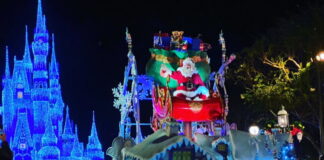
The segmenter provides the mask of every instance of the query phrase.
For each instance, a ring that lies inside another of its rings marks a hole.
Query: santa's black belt
[[[190,82],[185,82],[187,83],[180,83],[179,86],[185,86],[188,88],[186,89],[191,89],[196,88],[199,86],[197,85],[196,85]]]

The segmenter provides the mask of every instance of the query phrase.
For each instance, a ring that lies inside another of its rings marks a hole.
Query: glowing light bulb
[[[254,136],[258,135],[259,131],[260,130],[258,126],[254,125],[252,126],[250,126],[249,131],[250,134]]]

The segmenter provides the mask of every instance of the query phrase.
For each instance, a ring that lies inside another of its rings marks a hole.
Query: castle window
[[[17,98],[21,99],[22,97],[23,99],[23,92],[22,91],[18,91],[17,94]]]
[[[25,143],[21,143],[19,146],[20,149],[26,149],[26,144]]]
[[[172,157],[172,159],[176,160],[176,159],[191,160],[193,156],[192,153],[192,151],[187,149],[178,149],[174,150],[171,157]]]
[[[219,142],[221,143],[217,144],[215,150],[216,148],[216,151],[224,157],[227,157],[228,153],[228,147],[229,149],[228,145],[223,142]]]
[[[23,85],[22,84],[18,84],[17,87],[18,88],[23,88]]]

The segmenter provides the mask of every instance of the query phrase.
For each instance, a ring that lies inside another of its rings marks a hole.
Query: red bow
[[[294,127],[290,132],[293,136],[296,135],[298,134],[296,133],[302,132],[302,130],[298,128]]]

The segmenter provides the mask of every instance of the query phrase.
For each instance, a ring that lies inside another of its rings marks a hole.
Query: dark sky
[[[92,110],[95,110],[99,137],[105,151],[110,145],[112,140],[118,133],[119,112],[113,108],[111,88],[116,86],[123,78],[123,71],[127,61],[127,47],[125,41],[125,27],[128,26],[133,37],[134,53],[138,62],[139,73],[144,74],[144,66],[150,55],[148,50],[152,45],[152,34],[160,30],[170,32],[174,30],[184,30],[186,36],[195,36],[200,32],[204,41],[210,43],[214,48],[209,54],[212,58],[212,67],[215,71],[220,59],[216,59],[221,54],[217,44],[218,34],[223,29],[229,53],[238,52],[243,48],[252,44],[255,39],[269,28],[274,27],[279,19],[301,12],[312,2],[305,2],[300,0],[242,1],[217,1],[213,0],[207,1],[151,1],[147,3],[141,3],[137,1],[128,1],[121,0],[117,1],[97,0],[86,1],[78,0],[43,0],[43,8],[47,18],[47,27],[50,33],[55,33],[57,59],[60,65],[60,81],[62,88],[64,102],[70,106],[71,119],[79,126],[80,138],[85,143],[90,132]],[[4,65],[5,45],[9,45],[11,60],[13,59],[13,55],[17,55],[18,59],[22,58],[24,46],[24,26],[28,24],[30,35],[35,27],[37,0],[0,0],[0,68],[0,74],[3,75]],[[142,112],[151,112],[152,108],[148,107],[142,108]],[[28,40],[32,40],[31,34]]]

